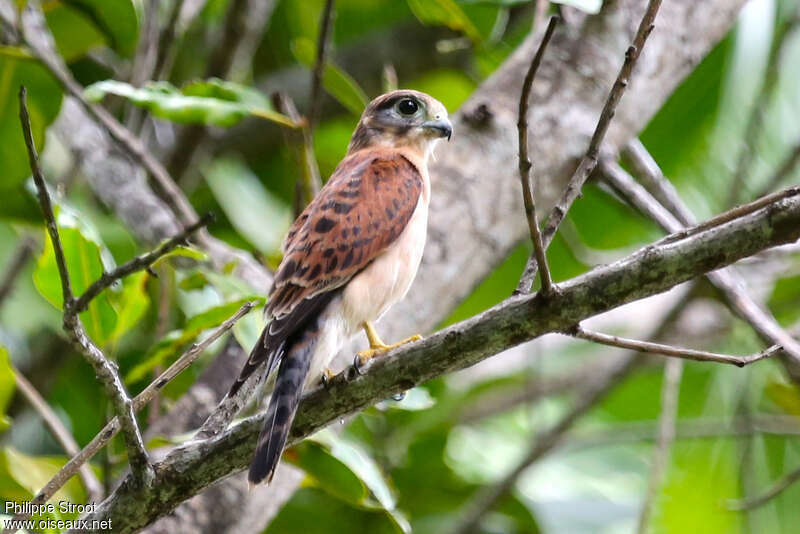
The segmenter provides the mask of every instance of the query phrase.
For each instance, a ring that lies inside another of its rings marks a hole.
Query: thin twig
[[[18,277],[30,257],[33,254],[36,243],[35,239],[30,235],[24,235],[21,239],[14,252],[3,275],[2,281],[0,281],[0,307],[1,309],[4,301],[10,295]]]
[[[654,219],[666,232],[673,232],[672,236],[665,237],[666,242],[691,236],[697,231],[702,232],[748,213],[758,210],[782,198],[788,198],[798,193],[800,188],[796,187],[768,195],[748,204],[737,207],[695,226],[695,217],[682,201],[671,183],[666,178],[641,143],[631,145],[625,155],[634,163],[634,167],[643,170],[643,181],[652,192],[648,192],[636,183],[630,175],[617,165],[609,162],[603,164],[602,169],[605,180],[622,194],[631,204],[637,207],[643,204],[655,205],[659,202],[653,198],[657,193],[661,198],[668,198],[667,209],[671,212],[680,224],[693,227],[681,232],[680,227],[667,219]],[[729,308],[750,325],[769,345],[780,345],[788,356],[800,363],[800,344],[791,336],[786,333],[771,313],[758,304],[749,296],[744,288],[746,284],[734,270],[727,268],[706,274],[707,278],[721,291]]]
[[[583,185],[597,164],[600,147],[621,98],[629,82],[630,77],[644,45],[654,26],[654,21],[662,0],[650,0],[631,45],[626,50],[625,59],[606,101],[586,153],[578,165],[558,203],[551,211],[542,235],[545,250],[548,247],[560,225],[574,201],[580,196]],[[533,254],[528,260],[516,290],[516,294],[526,293],[530,292],[537,269],[536,258]]]
[[[132,407],[132,403],[115,367],[89,338],[78,315],[67,312],[72,307],[74,299],[65,258],[51,202],[43,174],[40,167],[32,133],[26,101],[26,91],[24,85],[19,91],[20,118],[39,201],[53,247],[56,262],[61,280],[64,309],[63,326],[73,343],[87,359],[94,369],[96,375],[103,385],[107,395],[111,399],[122,426],[131,469],[139,483],[145,486],[150,484],[154,476]]]
[[[769,502],[800,479],[800,468],[797,468],[786,475],[764,492],[759,495],[739,500],[732,500],[728,502],[727,507],[731,510],[739,511],[755,509]]]
[[[197,359],[209,346],[232,328],[236,321],[251,311],[256,303],[248,302],[241,306],[237,312],[221,324],[207,337],[198,343],[194,343],[165,371],[134,398],[132,403],[134,411],[139,411],[151,401],[164,387]],[[83,449],[69,460],[49,482],[41,489],[31,501],[32,505],[40,505],[46,503],[73,475],[114,437],[121,429],[119,417],[114,417],[103,428]],[[23,520],[30,516],[20,514],[13,519]]]
[[[541,42],[534,56],[524,79],[520,96],[517,129],[518,129],[519,159],[519,170],[526,216],[531,239],[541,281],[541,292],[545,295],[551,294],[553,290],[553,283],[545,252],[536,212],[535,201],[531,177],[533,165],[528,154],[528,125],[527,118],[530,95],[534,79],[546,48],[560,19],[554,15],[550,20]]]
[[[80,313],[87,309],[92,299],[119,280],[136,272],[147,269],[162,257],[181,245],[185,245],[190,235],[207,225],[215,219],[214,214],[209,212],[204,215],[198,220],[187,227],[181,232],[168,240],[155,249],[132,259],[109,272],[104,272],[101,277],[91,284],[80,297],[74,300],[69,309],[69,313]]]
[[[741,367],[774,356],[782,350],[780,346],[774,345],[763,351],[748,356],[735,356],[692,349],[681,348],[668,345],[620,337],[587,330],[579,325],[567,333],[581,339],[605,345],[634,350],[644,353],[657,354],[682,359],[697,361],[729,364]]]
[[[308,122],[301,117],[291,97],[283,93],[276,93],[272,95],[273,104],[276,109],[290,118],[294,123],[302,125],[299,130],[283,129],[287,144],[294,154],[296,162],[300,170],[300,178],[296,181],[295,196],[295,215],[299,216],[305,206],[315,198],[322,186],[321,176],[313,148],[313,141],[309,127]]]
[[[790,41],[789,37],[800,24],[800,15],[795,15],[778,31],[771,49],[764,80],[746,124],[727,202],[727,206],[734,206],[742,197],[742,191],[745,187],[745,179],[751,170],[755,146],[762,132],[766,113],[774,95],[780,72],[779,68],[786,44]]]
[[[308,119],[310,132],[313,134],[313,130],[317,123],[320,105],[322,82],[329,45],[329,37],[332,29],[335,12],[334,6],[335,0],[326,0],[320,20],[315,62],[312,72],[310,107]]]
[[[13,370],[17,387],[33,408],[40,416],[62,448],[70,456],[78,455],[80,449],[76,441],[44,399],[18,369],[14,368]],[[103,487],[91,468],[87,465],[81,465],[79,474],[87,493],[89,502],[99,502],[103,495]]]
[[[651,514],[653,505],[660,489],[670,454],[670,450],[676,434],[676,425],[679,396],[683,366],[683,360],[668,360],[665,364],[661,394],[661,409],[659,420],[658,437],[654,452],[646,496],[639,516],[637,534],[645,534],[648,529],[649,518]]]

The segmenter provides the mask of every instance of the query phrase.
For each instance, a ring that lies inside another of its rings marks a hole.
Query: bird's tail
[[[250,467],[248,479],[251,484],[258,484],[264,481],[271,481],[288,437],[302,392],[304,383],[309,370],[320,327],[319,318],[310,322],[295,339],[287,340],[285,351],[276,378],[275,386],[270,400],[264,427],[261,431],[253,460]]]

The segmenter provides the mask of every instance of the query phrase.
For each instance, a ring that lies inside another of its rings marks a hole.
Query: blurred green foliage
[[[483,418],[469,419],[470,411],[612,357],[614,351],[574,341],[529,350],[523,363],[509,355],[410,391],[402,402],[389,400],[355,417],[342,429],[325,430],[288,451],[284,458],[305,471],[306,480],[265,532],[444,532],[460,518],[474,493],[504,475],[525,454],[535,433],[557,421],[570,406],[570,395],[555,395]],[[324,0],[279,1],[244,80],[205,79],[205,67],[230,5],[229,0],[210,0],[176,43],[176,60],[168,78],[136,88],[124,81],[137,47],[144,3],[132,0],[64,0],[45,2],[46,17],[59,49],[91,99],[103,102],[123,120],[135,104],[159,119],[145,134],[160,139],[173,123],[212,125],[212,141],[253,114],[266,120],[254,150],[204,150],[180,181],[198,212],[213,210],[220,216],[211,232],[273,265],[280,259],[279,245],[291,221],[296,165],[280,134],[282,117],[256,86],[297,70],[310,77]],[[57,117],[64,97],[57,83],[23,48],[6,42],[0,48],[0,261],[3,272],[23,236],[36,235],[40,245],[36,260],[26,264],[0,313],[0,497],[28,500],[67,459],[14,387],[15,367],[28,376],[81,446],[91,440],[109,415],[107,401],[90,368],[60,336],[61,289],[53,254],[28,182],[29,170],[17,115],[18,85],[27,85],[34,136],[59,209],[59,224],[74,290],[79,294],[103,272],[145,250],[95,197],[60,139],[46,133]],[[748,440],[724,431],[741,415],[800,417],[800,391],[783,377],[779,364],[769,361],[745,370],[687,363],[680,389],[678,436],[649,525],[655,533],[793,533],[800,522],[800,484],[754,512],[729,512],[723,503],[763,487],[800,465],[797,432],[756,433]],[[486,533],[632,533],[647,485],[662,379],[660,366],[646,366],[634,373],[583,418],[564,445],[530,468],[481,526]],[[699,218],[723,209],[745,122],[758,92],[774,37],[790,15],[794,0],[751,0],[736,27],[687,78],[644,131],[641,138]],[[226,269],[212,270],[199,252],[186,247],[155,266],[155,273],[141,272],[104,291],[81,316],[91,338],[116,360],[133,394],[198,337],[227,318],[246,300],[264,300]],[[333,48],[345,51],[398,28],[439,34],[438,44],[411,77],[398,84],[432,93],[454,112],[528,34],[533,12],[522,0],[344,0],[337,3]],[[580,274],[597,262],[657,239],[661,232],[599,185],[591,184],[548,251],[556,281]],[[759,189],[800,136],[800,40],[793,37],[782,60],[778,88],[767,109],[764,134],[758,141],[750,194]],[[354,66],[327,59],[322,86],[337,110],[321,120],[314,132],[314,151],[324,180],[344,155],[354,125],[375,84],[354,74]],[[531,249],[524,242],[503,261],[442,324],[466,319],[510,296]],[[800,319],[800,260],[795,253],[762,283],[768,306],[785,326]],[[722,313],[724,326],[706,335],[687,335],[687,342],[705,349],[741,354],[762,348],[748,327]],[[164,391],[164,409],[187,390],[222,346],[221,341]],[[91,465],[109,482],[126,469],[119,438]],[[244,347],[252,345],[264,323],[260,314],[250,313],[232,332]],[[681,435],[682,426],[700,420],[723,430],[700,439]],[[58,497],[78,503],[86,498],[79,480],[74,478]],[[557,3],[597,13],[601,0],[566,0]],[[465,69],[453,67],[450,54],[466,54]],[[645,428],[645,436],[623,439],[627,431]]]

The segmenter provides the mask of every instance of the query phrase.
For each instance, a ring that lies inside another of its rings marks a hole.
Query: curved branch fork
[[[503,350],[548,333],[565,331],[586,318],[608,311],[629,302],[653,295],[768,248],[794,242],[800,238],[800,186],[789,190],[769,204],[711,226],[707,225],[670,236],[610,265],[602,266],[558,285],[558,292],[546,299],[538,295],[525,295],[513,297],[479,315],[445,329],[418,343],[408,345],[370,363],[363,376],[348,376],[344,373],[333,379],[327,388],[310,392],[301,402],[290,440],[296,442],[334,421],[440,375],[468,367]],[[260,413],[209,439],[189,442],[176,449],[165,459],[155,465],[156,481],[150,488],[140,489],[130,477],[86,519],[111,519],[118,533],[131,532],[150,523],[217,480],[245,468],[249,462],[265,415]]]

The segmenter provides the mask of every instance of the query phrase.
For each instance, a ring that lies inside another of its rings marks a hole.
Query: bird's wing
[[[386,249],[404,230],[416,208],[423,186],[420,170],[402,154],[386,150],[365,150],[354,153],[343,160],[326,185],[293,224],[284,242],[284,257],[276,273],[265,314],[272,320],[262,335],[260,346],[254,349],[239,378],[232,388],[232,393],[266,360],[268,373],[272,371],[280,359],[285,341],[323,310],[338,290]]]

